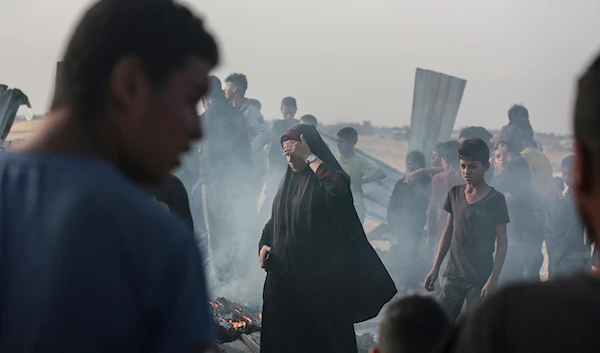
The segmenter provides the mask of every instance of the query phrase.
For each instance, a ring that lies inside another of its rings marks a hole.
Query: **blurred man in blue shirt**
[[[171,215],[137,185],[166,182],[170,171],[179,164],[180,154],[203,135],[195,108],[208,86],[208,72],[218,63],[218,52],[214,39],[205,31],[202,21],[185,8],[170,1],[151,0],[141,1],[100,0],[87,11],[77,26],[66,48],[51,109],[43,131],[13,152],[4,153],[0,158],[0,314],[0,352],[192,352],[206,350],[211,343],[211,324],[202,261],[190,228]]]

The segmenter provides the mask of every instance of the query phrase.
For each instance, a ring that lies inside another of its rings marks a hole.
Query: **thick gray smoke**
[[[232,164],[227,165],[226,173],[216,171],[208,160],[202,157],[202,148],[206,149],[209,140],[215,150],[226,150],[237,141],[212,139],[209,137],[185,158],[184,164],[178,174],[184,183],[188,192],[199,245],[203,252],[206,260],[205,269],[212,296],[226,298],[245,305],[258,306],[262,304],[262,288],[266,272],[260,268],[258,253],[258,245],[264,225],[264,220],[258,218],[258,203],[262,190],[262,186],[252,182],[252,171],[243,166]]]

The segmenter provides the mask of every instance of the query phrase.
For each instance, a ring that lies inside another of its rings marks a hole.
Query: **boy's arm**
[[[488,280],[495,284],[496,284],[499,278],[506,256],[508,243],[507,236],[506,224],[500,224],[496,226],[496,237],[497,247],[493,270]]]
[[[361,166],[362,172],[366,177],[356,182],[358,187],[363,185],[381,180],[387,177],[386,173],[375,165],[363,157],[362,162],[363,162]]]
[[[408,174],[405,179],[405,183],[411,183],[414,179],[416,177],[423,174],[431,174],[433,175],[438,174],[444,171],[443,167],[431,167],[427,168],[422,168]]]
[[[452,238],[453,228],[453,214],[449,212],[447,219],[445,229],[441,239],[437,254],[434,262],[433,269],[438,272],[445,257],[450,248]]]

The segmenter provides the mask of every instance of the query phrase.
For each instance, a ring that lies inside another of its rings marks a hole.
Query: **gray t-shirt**
[[[460,278],[475,284],[482,285],[488,280],[494,266],[493,254],[495,250],[496,232],[496,225],[507,224],[509,220],[506,202],[504,196],[492,188],[484,198],[473,204],[469,204],[466,199],[465,192],[466,185],[454,186],[449,192],[444,207],[445,211],[453,215],[453,230],[449,261],[445,275],[449,278]]]
[[[212,319],[209,313],[203,263],[191,229],[164,209],[145,192],[130,182],[113,167],[99,159],[17,152],[0,153],[0,329],[0,352],[128,352],[191,352],[199,345],[212,343]]]

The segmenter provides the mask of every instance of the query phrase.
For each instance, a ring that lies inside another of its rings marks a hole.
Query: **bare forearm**
[[[494,265],[492,272],[489,279],[495,282],[497,282],[501,273],[506,256],[507,250],[507,245],[508,247],[506,235],[502,237],[497,238],[497,247]]]
[[[362,179],[360,182],[362,185],[378,181],[386,178],[388,176],[382,170],[378,170],[373,176]]]
[[[430,168],[425,168],[421,169],[422,173],[434,174],[438,174],[444,172],[444,171],[443,167],[428,167]]]
[[[427,227],[426,237],[430,238],[434,236],[433,232],[436,219],[436,209],[435,204],[432,200],[429,205],[427,209],[426,223]]]
[[[447,226],[443,235],[441,239],[437,254],[435,259],[434,266],[433,266],[435,270],[439,271],[442,263],[450,248],[451,244],[452,230],[452,226]]]

